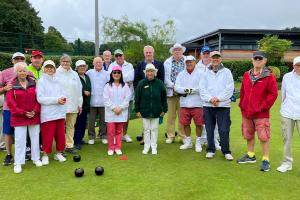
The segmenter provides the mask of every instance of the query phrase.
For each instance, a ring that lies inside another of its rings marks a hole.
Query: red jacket
[[[14,88],[7,92],[6,96],[6,100],[11,113],[11,126],[13,127],[20,126],[24,126],[35,125],[40,123],[40,105],[37,101],[36,96],[36,87],[35,80],[28,76],[27,75],[28,84],[26,89],[23,88],[20,84],[17,78],[12,83]],[[26,117],[25,113],[27,112],[31,112],[32,111],[36,112],[35,113],[35,117],[31,118]]]
[[[258,79],[253,81],[251,79],[251,70],[244,73],[241,86],[240,93],[240,101],[239,105],[243,116],[247,118],[270,118],[270,110],[272,106],[276,100],[278,93],[277,84],[275,76],[270,72],[268,68],[264,68],[263,71]]]

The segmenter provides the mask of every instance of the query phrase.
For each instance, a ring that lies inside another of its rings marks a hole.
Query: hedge
[[[233,75],[235,81],[240,81],[245,71],[249,70],[252,66],[252,62],[249,60],[244,61],[242,60],[224,60],[223,62],[224,66],[230,69]],[[11,62],[11,58],[12,54],[4,53],[0,53],[0,69],[1,71],[6,68],[7,68],[12,65]],[[75,66],[75,62],[80,59],[85,60],[89,67],[90,68],[93,66],[92,63],[94,57],[92,56],[71,56],[73,62],[72,66],[74,67]],[[280,76],[279,80],[280,82],[284,74],[288,72],[289,70],[290,63],[285,63],[288,65],[286,66],[277,66],[280,70]],[[45,56],[45,60],[51,59],[52,60],[57,64],[58,67],[59,63],[60,56]],[[26,55],[26,62],[30,64],[30,55]],[[131,62],[130,59],[129,62]]]

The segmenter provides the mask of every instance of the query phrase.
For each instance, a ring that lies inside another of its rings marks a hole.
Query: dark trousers
[[[75,124],[74,139],[74,145],[81,145],[83,139],[85,134],[86,125],[88,113],[88,111],[84,110],[83,110],[81,114],[77,116],[77,119]]]
[[[105,108],[103,107],[90,107],[89,118],[89,125],[88,129],[89,139],[95,139],[96,135],[95,130],[95,124],[97,115],[99,115],[99,126],[100,124],[99,131],[100,139],[107,139],[107,132],[105,120]]]
[[[215,152],[214,133],[216,123],[217,121],[219,135],[220,137],[220,142],[222,153],[225,154],[231,153],[229,145],[229,135],[231,122],[230,117],[230,108],[224,107],[204,107],[204,113],[205,129],[206,127],[208,145],[206,151],[214,153]]]

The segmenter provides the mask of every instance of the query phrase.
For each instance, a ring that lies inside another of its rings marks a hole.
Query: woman
[[[167,102],[166,89],[162,81],[156,78],[155,78],[157,70],[153,64],[147,64],[144,72],[146,78],[139,82],[135,92],[135,110],[137,114],[137,117],[142,118],[143,122],[144,134],[144,150],[142,151],[143,155],[148,153],[151,147],[153,156],[157,154],[157,141],[159,121],[159,117],[162,117],[167,111]]]
[[[77,116],[77,120],[75,125],[74,142],[75,148],[79,150],[81,149],[81,145],[85,143],[83,140],[85,132],[87,117],[90,108],[91,92],[91,82],[89,77],[85,74],[88,68],[87,63],[83,60],[78,60],[75,65],[76,65],[75,71],[76,70],[80,79],[82,86],[82,91],[83,101],[82,112]]]
[[[66,103],[66,124],[65,122],[66,128],[66,147],[65,151],[69,153],[74,154],[77,152],[74,148],[74,128],[76,121],[78,113],[80,114],[82,110],[83,97],[82,96],[82,85],[80,79],[78,75],[71,67],[72,62],[71,61],[71,57],[67,55],[63,55],[60,59],[60,65],[57,70],[56,75],[56,76],[59,81],[61,86],[64,90],[66,93],[67,102]]]
[[[48,155],[52,153],[52,149],[53,139],[55,139],[56,145],[56,153],[54,159],[60,162],[66,161],[66,158],[62,154],[65,148],[65,125],[66,111],[65,104],[67,100],[65,93],[60,84],[55,76],[55,70],[56,72],[55,64],[52,60],[48,60],[44,62],[42,69],[44,73],[38,82],[37,87],[37,99],[41,106],[41,126],[43,149],[44,154],[42,158],[42,165],[49,165],[49,160]]]
[[[113,155],[115,151],[117,155],[122,155],[121,147],[122,137],[122,131],[124,124],[128,119],[128,112],[129,102],[131,97],[131,93],[130,89],[127,84],[124,83],[123,79],[122,70],[120,66],[113,66],[110,74],[110,78],[109,82],[105,85],[103,95],[104,99],[105,111],[105,120],[107,124],[108,138],[108,155]]]
[[[31,144],[31,159],[36,166],[38,167],[42,166],[42,162],[40,160],[39,135],[40,129],[40,106],[36,99],[36,84],[34,78],[28,75],[27,74],[27,65],[23,62],[19,62],[14,65],[14,70],[16,74],[16,79],[12,82],[13,88],[7,92],[6,98],[8,106],[11,112],[11,126],[15,128],[15,154],[14,173],[22,173],[22,167],[25,163],[26,137],[28,128]]]

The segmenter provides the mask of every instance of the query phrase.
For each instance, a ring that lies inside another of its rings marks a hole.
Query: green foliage
[[[269,66],[270,70],[271,68],[272,74],[274,74],[277,80],[278,79],[281,77],[281,73],[279,68],[274,66]]]
[[[239,77],[242,77],[246,71],[250,70],[253,67],[252,62],[253,61],[248,60],[244,61],[240,60],[224,60],[221,62],[225,65],[224,66],[231,70],[234,80],[237,81],[239,80]]]
[[[94,55],[95,53],[95,44],[94,42],[86,41],[83,42],[79,39],[78,39],[74,41],[75,42],[70,44],[73,46],[75,56],[76,55]]]
[[[45,39],[44,46],[47,51],[57,51],[68,52],[72,52],[73,50],[73,49],[72,45],[68,44],[67,41],[55,27],[51,26],[48,28],[48,32],[45,35]]]
[[[144,46],[148,45],[152,45],[155,50],[155,58],[159,60],[164,60],[169,56],[169,52],[168,52],[170,45],[174,43],[175,39],[175,26],[173,20],[168,20],[164,23],[160,23],[157,19],[153,19],[151,25],[147,26],[144,22],[130,22],[127,16],[126,16],[121,19],[115,19],[104,16],[102,30],[105,49],[109,49],[113,51],[118,48],[122,48],[125,54],[126,60],[130,60],[134,64],[139,61],[144,59],[143,52]]]
[[[292,42],[288,40],[284,39],[278,39],[280,38],[276,35],[268,35],[266,36],[257,42],[259,50],[264,51],[267,53],[268,62],[276,65],[281,64],[285,52],[291,48]]]
[[[300,31],[300,27],[293,27],[289,28],[289,27],[284,30],[291,31]]]

